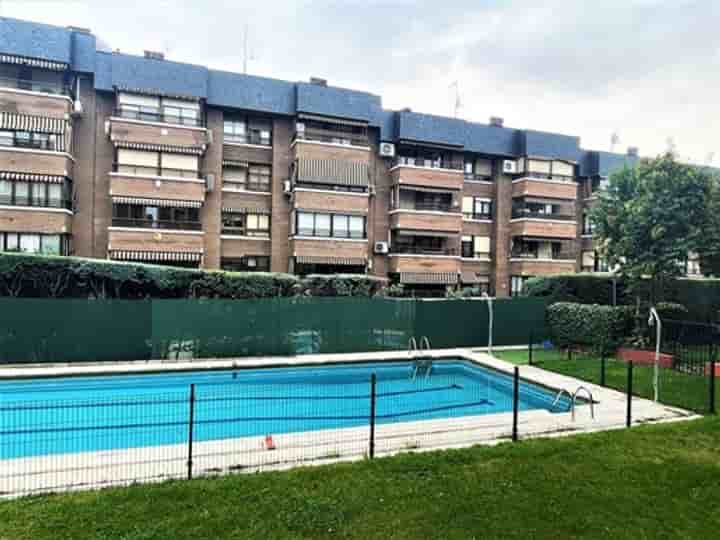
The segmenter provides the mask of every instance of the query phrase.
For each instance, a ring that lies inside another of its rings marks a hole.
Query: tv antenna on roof
[[[620,142],[620,138],[618,133],[619,132],[615,131],[611,134],[610,141],[610,152],[614,152],[616,145]]]
[[[459,87],[459,81],[456,80],[448,86],[455,89],[455,97],[453,107],[453,117],[457,119],[459,109],[462,107],[462,103],[461,98]]]

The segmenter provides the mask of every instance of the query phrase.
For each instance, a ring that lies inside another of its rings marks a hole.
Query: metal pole
[[[606,383],[606,358],[604,354],[601,357],[601,367],[600,382],[600,386],[605,387]]]
[[[612,277],[612,305],[615,306],[617,305],[617,281],[616,277]]]
[[[528,363],[531,367],[533,364],[533,333],[531,329],[529,337],[528,354]]]
[[[513,418],[512,439],[514,442],[518,442],[518,420],[519,398],[519,367],[515,366],[514,369],[513,401]]]
[[[631,427],[632,419],[632,396],[633,374],[633,363],[631,360],[628,364],[627,377],[627,404],[626,423],[626,427],[629,428]]]
[[[195,400],[195,384],[190,384],[189,411],[188,440],[187,476],[188,480],[192,479],[193,465],[193,436]]]
[[[487,299],[488,305],[489,318],[488,341],[488,354],[492,356],[492,347],[493,325],[493,310],[492,299],[486,292],[482,292],[482,296]]]
[[[715,347],[711,345],[711,355],[712,353],[710,364],[710,395],[709,397],[710,401],[710,405],[709,410],[710,414],[716,414],[716,390],[715,386],[716,382],[716,378],[715,369],[716,365],[715,354]]]
[[[658,403],[659,397],[659,371],[660,347],[662,324],[659,316],[655,308],[653,306],[650,310],[648,321],[649,326],[653,327],[655,320],[657,324],[656,329],[656,341],[654,365],[653,387],[654,391],[654,401]]]
[[[376,406],[376,373],[371,373],[370,410],[370,429],[369,452],[369,458],[373,460],[375,452],[375,428]]]

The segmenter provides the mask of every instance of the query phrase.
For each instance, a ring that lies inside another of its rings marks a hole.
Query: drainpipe
[[[653,306],[650,310],[650,314],[648,319],[648,323],[650,327],[656,326],[656,345],[655,350],[654,373],[653,385],[654,393],[654,401],[658,403],[659,395],[659,370],[660,350],[660,346],[662,326],[660,318],[655,308]]]
[[[492,298],[486,292],[482,292],[482,297],[486,299],[488,303],[489,320],[488,339],[488,354],[492,356],[492,347],[493,325],[493,311]]]

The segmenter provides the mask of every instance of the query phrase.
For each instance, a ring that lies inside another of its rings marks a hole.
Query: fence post
[[[528,365],[532,366],[533,364],[533,333],[531,329],[530,331],[529,337],[528,354]]]
[[[600,386],[605,387],[606,385],[606,357],[604,353],[601,356],[601,367],[600,382]]]
[[[515,366],[514,371],[513,398],[513,417],[512,438],[513,442],[518,442],[518,420],[519,398],[519,367]]]
[[[193,467],[193,438],[195,399],[195,384],[190,384],[189,409],[188,441],[187,479],[192,479]]]
[[[376,406],[376,373],[371,373],[370,404],[370,428],[369,451],[369,458],[373,460],[375,451],[375,428]]]
[[[627,403],[626,426],[628,428],[630,428],[632,423],[632,396],[633,374],[633,362],[629,360],[628,364],[627,375]]]
[[[710,374],[710,381],[709,394],[710,404],[709,410],[710,414],[716,414],[716,390],[715,386],[716,382],[716,372],[715,347],[711,347]]]

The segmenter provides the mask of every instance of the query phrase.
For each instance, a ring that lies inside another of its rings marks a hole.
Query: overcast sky
[[[2,15],[56,24],[88,27],[114,49],[139,54],[144,49],[165,51],[167,58],[242,72],[244,28],[247,24],[249,39],[248,73],[291,80],[307,80],[310,75],[327,78],[330,84],[381,94],[385,108],[410,107],[416,111],[452,116],[455,100],[453,82],[458,81],[462,105],[458,116],[486,123],[490,115],[504,117],[507,126],[560,132],[580,136],[583,148],[609,150],[612,132],[620,134],[616,152],[637,145],[644,156],[664,151],[671,137],[681,158],[704,163],[714,154],[712,165],[720,166],[720,138],[714,128],[720,119],[720,0],[556,0],[380,1],[374,0],[340,1],[140,0],[0,0]]]

